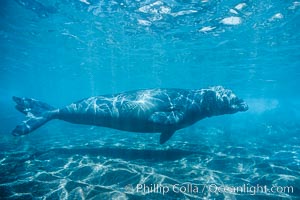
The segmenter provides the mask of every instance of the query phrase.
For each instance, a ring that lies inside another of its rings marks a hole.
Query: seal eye
[[[204,96],[204,98],[208,104],[210,102],[211,103],[215,102],[216,98],[216,93],[212,91],[207,91]]]
[[[227,97],[225,96],[223,96],[223,102],[225,106],[229,106],[229,101]]]

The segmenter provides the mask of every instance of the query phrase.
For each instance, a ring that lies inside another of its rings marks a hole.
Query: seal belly
[[[160,128],[160,127],[151,121],[149,119],[152,113],[157,109],[157,105],[155,102],[151,102],[144,100],[139,99],[135,99],[130,101],[128,100],[120,101],[115,105],[116,107],[114,115],[111,117],[112,121],[112,123],[110,127],[115,128],[122,130],[134,132],[158,132]]]
[[[122,130],[136,132],[157,132],[159,128],[152,122],[148,120],[149,116],[152,114],[155,104],[148,104],[143,101],[137,100],[131,100],[130,102],[128,98],[124,98],[120,95],[113,97],[101,96],[88,98],[72,104],[60,110],[59,115],[59,119],[73,123],[78,124],[83,124],[100,126],[112,128]]]

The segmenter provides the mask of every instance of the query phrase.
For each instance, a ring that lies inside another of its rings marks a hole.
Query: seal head
[[[238,98],[232,91],[221,86],[214,86],[216,87],[212,87],[204,92],[203,99],[204,102],[206,102],[204,105],[206,106],[207,112],[208,112],[210,116],[226,114],[232,114],[238,112],[243,112],[248,110],[248,106],[246,102],[242,99]]]

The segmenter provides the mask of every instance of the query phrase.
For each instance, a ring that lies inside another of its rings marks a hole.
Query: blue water
[[[159,1],[145,0],[134,1],[72,0],[2,0],[0,4],[0,122],[0,199],[232,199],[300,199],[300,193],[300,53],[300,1],[231,1],[219,0]],[[232,90],[250,104],[247,112],[204,119],[194,125],[178,131],[164,146],[159,144],[159,134],[147,134],[131,133],[99,127],[69,124],[62,121],[52,121],[26,136],[14,137],[9,132],[25,118],[15,108],[11,96],[25,96],[41,100],[57,107],[62,107],[85,97],[148,88],[173,88],[196,89],[205,88],[219,84]],[[221,190],[230,188],[247,186],[247,191]],[[261,190],[258,186],[267,187],[268,191]],[[149,190],[156,185],[160,190]],[[187,190],[179,192],[177,186]],[[139,186],[148,186],[144,191]],[[188,191],[190,185],[194,190]]]

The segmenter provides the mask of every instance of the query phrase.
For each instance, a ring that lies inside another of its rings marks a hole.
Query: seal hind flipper
[[[27,114],[31,113],[34,115],[39,115],[46,111],[52,110],[56,109],[55,108],[43,102],[30,98],[22,98],[13,96],[13,100],[15,101],[17,105],[16,104],[16,109],[23,113],[27,115]]]
[[[12,134],[16,136],[19,135],[24,135],[29,133],[38,128],[50,120],[54,118],[57,110],[53,107],[43,102],[34,99],[15,97],[14,95],[13,99],[16,103],[16,109],[23,113],[24,114],[26,114],[26,120],[21,123],[21,124],[17,125],[13,131],[12,130]]]
[[[163,144],[171,138],[171,136],[176,132],[173,130],[167,130],[169,131],[165,131],[161,133],[160,138],[160,144]]]

